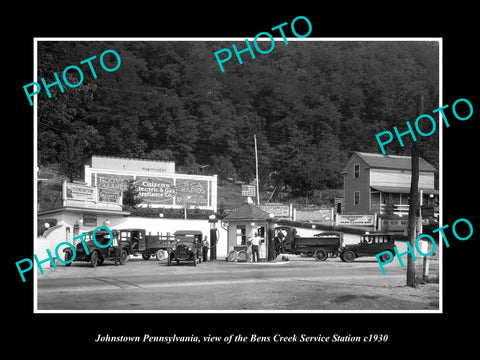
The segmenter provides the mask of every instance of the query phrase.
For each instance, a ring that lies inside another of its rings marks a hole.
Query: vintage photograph
[[[16,263],[20,282],[33,272],[35,312],[245,312],[249,313],[396,312],[442,312],[442,272],[440,227],[441,193],[441,91],[442,38],[303,38],[285,28],[288,43],[277,33],[256,38],[35,38],[36,77],[23,87],[26,106],[33,106],[36,190],[35,257]],[[460,102],[443,110],[449,119],[468,116],[468,104]],[[297,32],[306,35],[299,19]],[[431,235],[416,242],[421,233]]]

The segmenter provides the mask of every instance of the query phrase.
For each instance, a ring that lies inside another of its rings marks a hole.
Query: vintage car
[[[93,239],[93,231],[86,233],[83,237],[83,241],[77,240],[75,251],[75,257],[73,261],[81,261],[90,262],[92,267],[103,264],[105,260],[114,260],[114,250],[112,246],[105,246],[112,241],[110,241],[110,236],[109,231],[102,229],[96,231],[95,235],[96,245]],[[131,239],[120,235],[120,230],[110,230],[114,237],[116,237],[119,248],[119,256],[118,260],[121,265],[125,265],[128,261],[131,250]],[[65,257],[65,261],[72,259],[73,255],[72,249],[68,247],[64,249]],[[71,262],[65,265],[70,266]],[[98,243],[101,246],[97,246]]]
[[[357,244],[347,245],[343,248],[340,254],[340,259],[345,262],[353,262],[356,258],[361,257],[374,256],[378,253],[389,250],[393,255],[384,254],[382,257],[382,261],[387,261],[390,256],[395,256],[394,247],[394,234],[390,233],[366,233],[361,236],[360,243]]]
[[[167,265],[170,266],[172,262],[176,260],[177,264],[181,261],[192,261],[193,265],[196,266],[197,262],[202,263],[202,242],[203,236],[201,231],[193,230],[183,230],[174,232],[175,241],[167,247]]]

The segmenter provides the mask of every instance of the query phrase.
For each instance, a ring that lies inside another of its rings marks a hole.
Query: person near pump
[[[275,245],[274,243],[275,255],[274,253],[275,258],[280,254],[281,250],[283,247],[283,243],[285,239],[285,235],[282,229],[278,230],[277,234],[275,237]]]
[[[299,236],[300,237],[297,233],[297,230],[295,229],[293,229],[291,235],[292,233],[291,248],[294,249],[296,248],[296,240]]]
[[[251,241],[252,237],[249,237],[246,242],[246,248],[247,258],[247,262],[251,262],[252,260],[252,243]]]
[[[111,253],[113,253],[114,260],[115,264],[115,266],[117,266],[119,261],[119,245],[116,236],[114,236],[109,250],[110,250]]]
[[[209,244],[207,236],[205,236],[202,242],[202,248],[203,262],[207,262],[208,258],[208,254]]]
[[[251,238],[252,250],[252,261],[255,262],[259,262],[259,243],[262,238],[260,236],[259,238],[258,232],[255,232],[254,236]]]

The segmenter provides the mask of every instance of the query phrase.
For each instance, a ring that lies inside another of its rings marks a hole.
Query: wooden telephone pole
[[[254,138],[255,154],[255,160],[256,178],[256,185],[257,201],[257,205],[261,204],[260,203],[259,184],[258,165],[258,158],[257,145],[256,134],[254,134]]]
[[[415,251],[415,241],[417,237],[417,218],[419,211],[419,191],[418,187],[419,179],[419,163],[418,140],[417,141],[413,141],[411,147],[411,181],[409,202],[408,225],[408,240],[411,250],[408,254],[407,261],[407,270],[406,285],[412,287],[416,287],[415,272],[415,262],[411,252]],[[417,112],[419,117],[423,112],[423,95],[420,95],[417,104]]]

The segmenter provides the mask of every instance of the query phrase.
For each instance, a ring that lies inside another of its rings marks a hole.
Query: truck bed
[[[146,235],[146,249],[162,249],[166,250],[169,245],[175,243],[175,238],[172,236],[170,237],[158,235]]]
[[[315,238],[317,237],[310,238],[298,237],[295,239],[296,243],[296,247],[297,249],[302,248],[338,248],[340,245],[340,240],[335,238],[331,239],[326,238]]]

